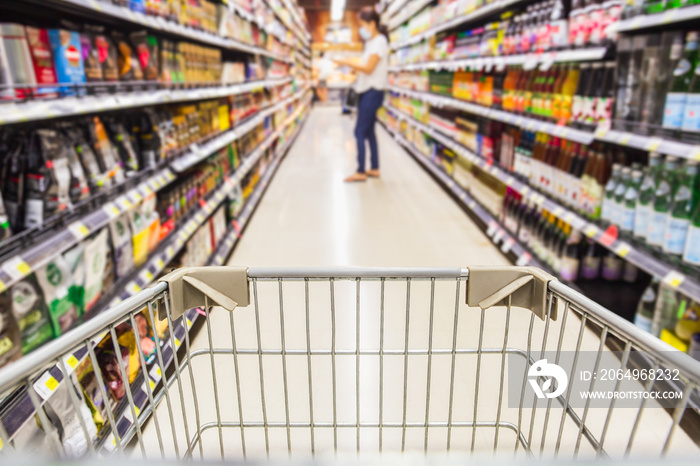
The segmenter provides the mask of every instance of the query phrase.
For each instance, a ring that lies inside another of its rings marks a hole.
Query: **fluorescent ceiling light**
[[[331,7],[331,21],[339,21],[343,19],[345,6],[346,2],[345,0],[332,0]]]

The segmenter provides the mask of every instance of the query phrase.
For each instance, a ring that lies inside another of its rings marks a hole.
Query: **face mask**
[[[362,39],[365,41],[369,40],[371,37],[371,33],[364,27],[360,27],[359,29],[359,33]]]

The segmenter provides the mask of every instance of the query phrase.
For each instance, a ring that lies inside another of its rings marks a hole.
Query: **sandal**
[[[367,177],[368,176],[364,173],[355,173],[344,179],[345,182],[362,182],[366,181]]]
[[[380,176],[380,172],[377,168],[377,170],[369,170],[365,173],[368,177],[379,178]]]

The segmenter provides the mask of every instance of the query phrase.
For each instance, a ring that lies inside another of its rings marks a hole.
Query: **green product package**
[[[59,336],[69,330],[79,318],[79,312],[75,302],[73,302],[71,294],[72,280],[72,275],[71,270],[67,262],[63,256],[59,254],[45,266],[39,269],[36,273],[36,278],[43,292],[45,302],[48,308],[55,336]]]
[[[71,274],[70,299],[76,306],[79,316],[83,315],[85,311],[85,275],[84,252],[86,243],[82,242],[62,254]]]
[[[0,294],[0,367],[21,357],[21,341],[18,326],[12,314],[11,291],[6,291]]]
[[[54,337],[54,333],[49,316],[48,310],[45,304],[41,291],[34,275],[31,275],[14,285],[11,290],[12,298],[12,309],[13,315],[18,324],[22,342],[22,354],[26,354],[50,340]]]

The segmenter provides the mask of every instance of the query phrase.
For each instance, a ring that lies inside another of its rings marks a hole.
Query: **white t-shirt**
[[[381,34],[377,34],[376,36],[365,43],[362,59],[362,63],[366,64],[370,56],[377,54],[380,58],[372,73],[368,74],[359,71],[354,87],[356,93],[362,93],[367,91],[371,88],[378,90],[384,90],[387,84],[388,66],[388,53],[389,49],[388,42],[385,36]]]
[[[335,69],[335,64],[325,57],[319,60],[318,67],[318,80],[326,80],[334,73]]]

